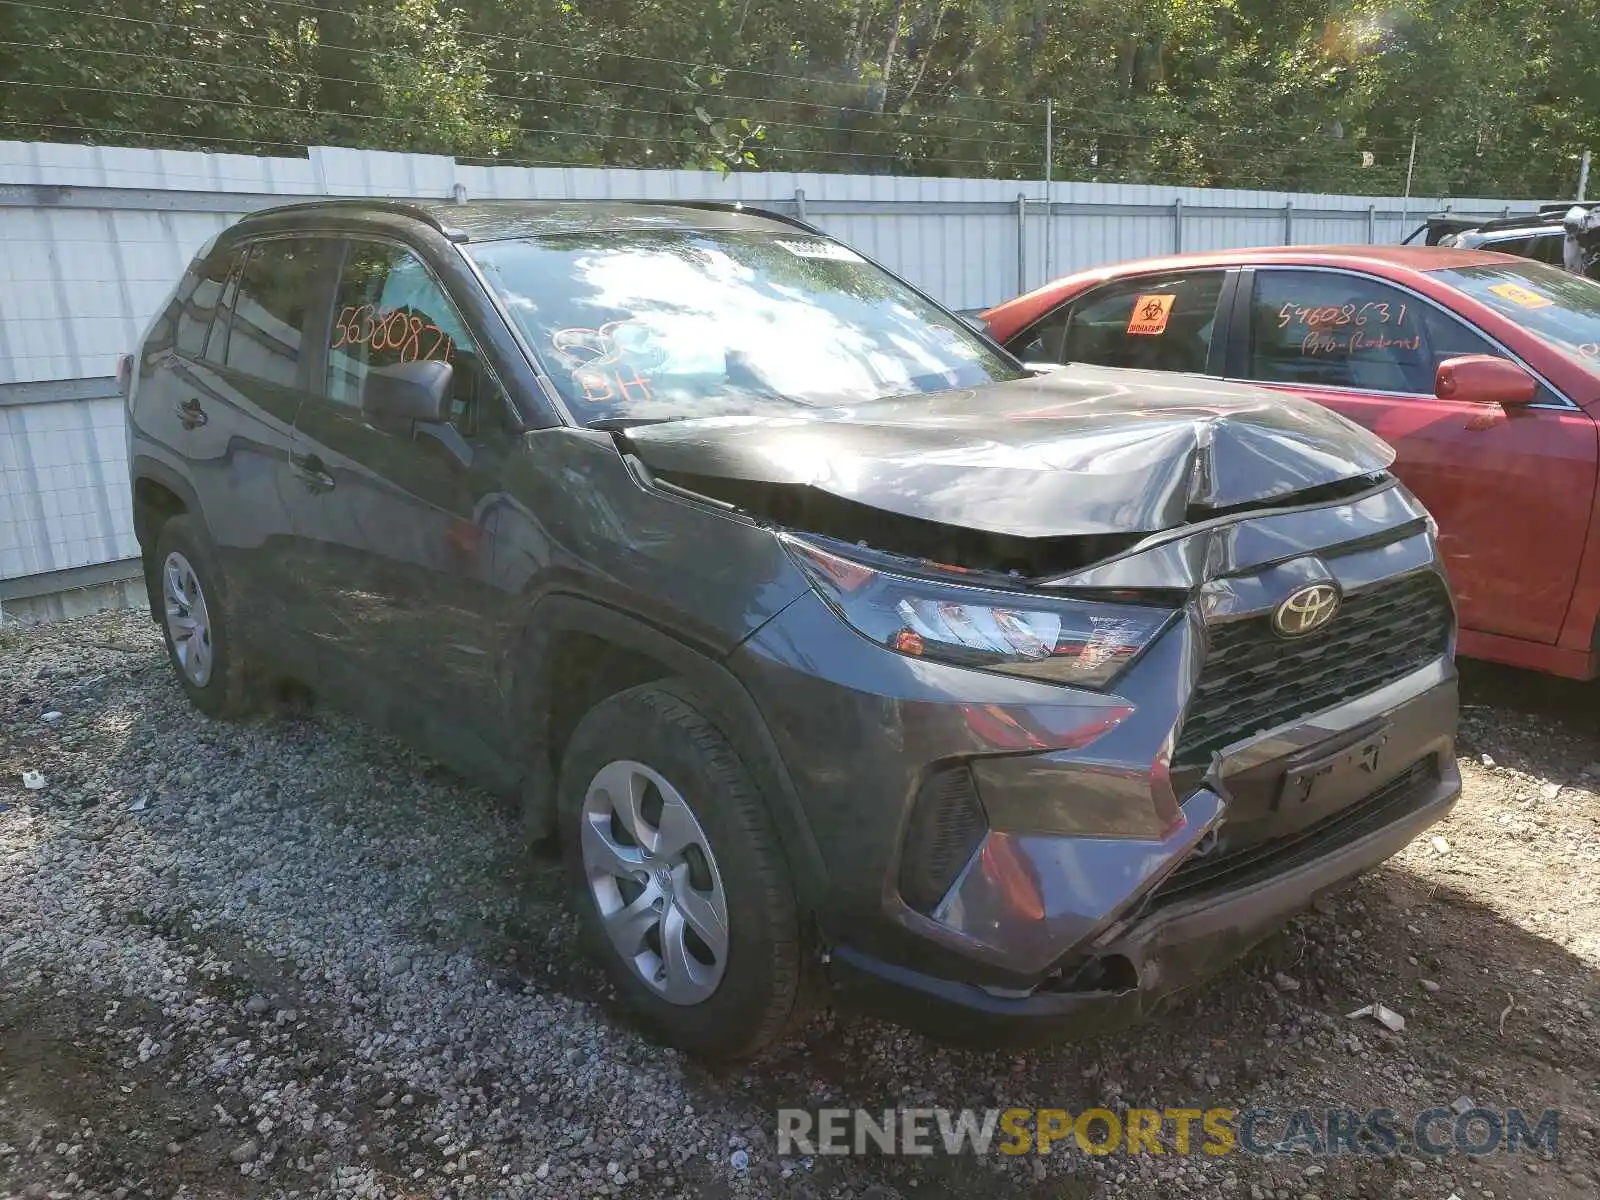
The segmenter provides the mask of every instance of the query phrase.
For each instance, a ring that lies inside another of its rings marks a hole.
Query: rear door
[[[221,359],[207,357],[207,347],[218,309],[225,304],[225,292],[236,275],[241,253],[234,249],[216,249],[190,266],[174,295],[168,321],[159,322],[145,346],[133,416],[147,452],[182,477],[187,471],[187,464],[193,457],[196,430],[224,407],[216,369]]]
[[[1396,473],[1432,512],[1465,629],[1553,645],[1559,637],[1586,540],[1597,466],[1597,430],[1588,415],[1546,386],[1535,406],[1506,408],[1438,399],[1433,384],[1437,363],[1461,354],[1511,355],[1444,308],[1408,290],[1356,271],[1257,267],[1241,285],[1229,359],[1229,374],[1312,398],[1377,433],[1397,449]]]
[[[1056,307],[1005,343],[1008,350],[1025,362],[1085,363],[1104,366],[1194,373],[1219,372],[1222,360],[1217,317],[1232,286],[1237,270],[1206,269],[1119,279],[1091,289]]]
[[[296,634],[295,604],[283,567],[292,524],[288,475],[293,422],[322,360],[315,338],[307,335],[323,323],[330,297],[333,241],[311,235],[264,238],[242,247],[205,338],[205,350],[192,369],[193,388],[175,399],[178,414],[189,429],[192,477],[207,527],[230,582],[230,600],[250,623],[250,633],[271,640],[287,673],[305,677],[311,664]]]
[[[294,438],[292,475],[298,494],[294,574],[311,604],[304,617],[317,636],[322,674],[374,718],[392,726],[412,727],[428,741],[451,740],[440,752],[461,765],[498,744],[500,708],[494,653],[494,622],[504,605],[493,583],[493,512],[507,458],[516,449],[504,392],[442,285],[416,252],[396,242],[351,237],[343,245],[335,302],[321,337],[326,365],[314,396],[299,411]],[[452,366],[452,412],[445,422],[395,421],[364,410],[361,391],[369,370],[429,358]]]

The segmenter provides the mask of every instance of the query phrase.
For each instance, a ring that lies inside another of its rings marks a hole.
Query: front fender
[[[581,633],[659,663],[664,674],[687,681],[704,703],[704,710],[729,739],[768,802],[801,903],[813,910],[827,887],[826,871],[791,777],[759,709],[742,684],[718,658],[683,641],[642,617],[578,595],[548,594],[538,599],[528,613],[514,658],[510,696],[512,724],[526,735],[526,744],[541,749],[549,746],[554,686],[545,667],[556,641],[565,634]],[[546,835],[554,829],[556,779],[547,753],[529,754],[522,792],[525,819],[535,835]]]

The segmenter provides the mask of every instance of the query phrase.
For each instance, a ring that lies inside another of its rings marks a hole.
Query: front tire
[[[706,1059],[738,1059],[756,1054],[803,1020],[815,969],[785,860],[762,796],[727,738],[704,713],[694,693],[678,681],[638,686],[600,701],[580,722],[566,749],[558,789],[558,823],[570,895],[592,949],[627,1007],[660,1040]]]
[[[248,669],[242,648],[232,634],[226,610],[226,585],[191,517],[181,514],[166,521],[158,537],[154,557],[164,637],[169,656],[183,690],[195,707],[214,718],[244,715],[253,707],[247,683]]]

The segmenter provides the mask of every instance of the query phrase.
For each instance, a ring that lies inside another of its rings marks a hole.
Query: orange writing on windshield
[[[1141,294],[1134,301],[1126,333],[1136,335],[1161,335],[1166,328],[1176,296],[1169,294]]]
[[[573,372],[572,378],[583,391],[583,398],[587,403],[597,404],[624,401],[650,401],[653,397],[653,393],[647,378],[634,371],[624,376],[623,370],[607,371],[586,367]]]

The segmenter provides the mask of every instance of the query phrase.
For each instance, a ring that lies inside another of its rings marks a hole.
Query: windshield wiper
[[[625,431],[632,428],[663,423],[667,423],[671,418],[660,417],[654,418],[630,417],[608,417],[585,423],[585,428],[609,432]]]

